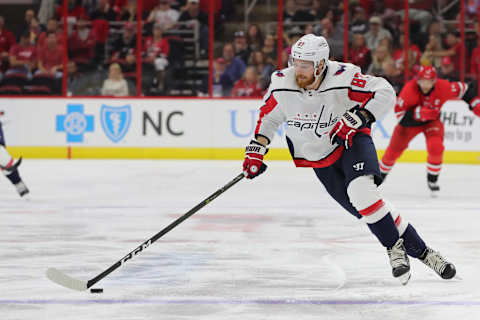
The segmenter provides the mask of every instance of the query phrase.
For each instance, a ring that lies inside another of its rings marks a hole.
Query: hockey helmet
[[[321,36],[316,36],[313,34],[308,34],[303,36],[292,46],[291,53],[291,58],[309,61],[312,61],[314,65],[314,68],[318,68],[322,59],[325,63],[329,57],[329,46],[326,39]],[[323,67],[325,69],[326,62]]]
[[[418,79],[435,80],[436,80],[437,76],[437,74],[436,69],[432,66],[422,66],[419,71],[418,74]]]

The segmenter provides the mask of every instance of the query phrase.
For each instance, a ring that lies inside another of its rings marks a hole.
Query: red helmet
[[[437,77],[437,73],[434,67],[432,66],[422,66],[419,71],[418,74],[418,79],[420,79],[435,80]]]

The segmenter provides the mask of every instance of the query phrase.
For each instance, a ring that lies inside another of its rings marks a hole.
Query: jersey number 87
[[[365,87],[366,81],[367,76],[363,75],[360,73],[355,73],[354,77],[352,80],[351,85],[363,88]]]

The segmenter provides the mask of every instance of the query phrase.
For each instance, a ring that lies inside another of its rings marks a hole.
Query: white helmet
[[[312,61],[314,64],[314,68],[318,68],[319,65],[322,60],[325,62],[322,69],[317,76],[316,72],[315,74],[316,78],[321,75],[326,66],[326,62],[328,61],[329,57],[329,46],[326,39],[321,36],[316,36],[313,34],[308,34],[303,36],[292,46],[291,51],[291,57],[294,59],[299,59],[308,61]]]

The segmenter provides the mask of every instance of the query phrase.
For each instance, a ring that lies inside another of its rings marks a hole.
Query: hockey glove
[[[251,140],[249,145],[246,148],[245,155],[245,159],[243,163],[243,170],[244,174],[248,179],[252,179],[263,173],[267,167],[263,162],[263,156],[267,153],[268,149],[257,141],[255,140]]]
[[[470,103],[470,110],[478,117],[480,117],[480,99],[479,97],[475,97]]]
[[[438,110],[427,107],[417,106],[413,111],[413,117],[415,120],[423,122],[437,119],[440,115],[440,111]]]
[[[367,127],[368,121],[364,114],[361,113],[359,108],[356,107],[344,113],[342,117],[334,126],[330,133],[330,139],[331,143],[338,143],[339,145],[343,145],[347,149],[352,146],[353,139],[358,130]]]

